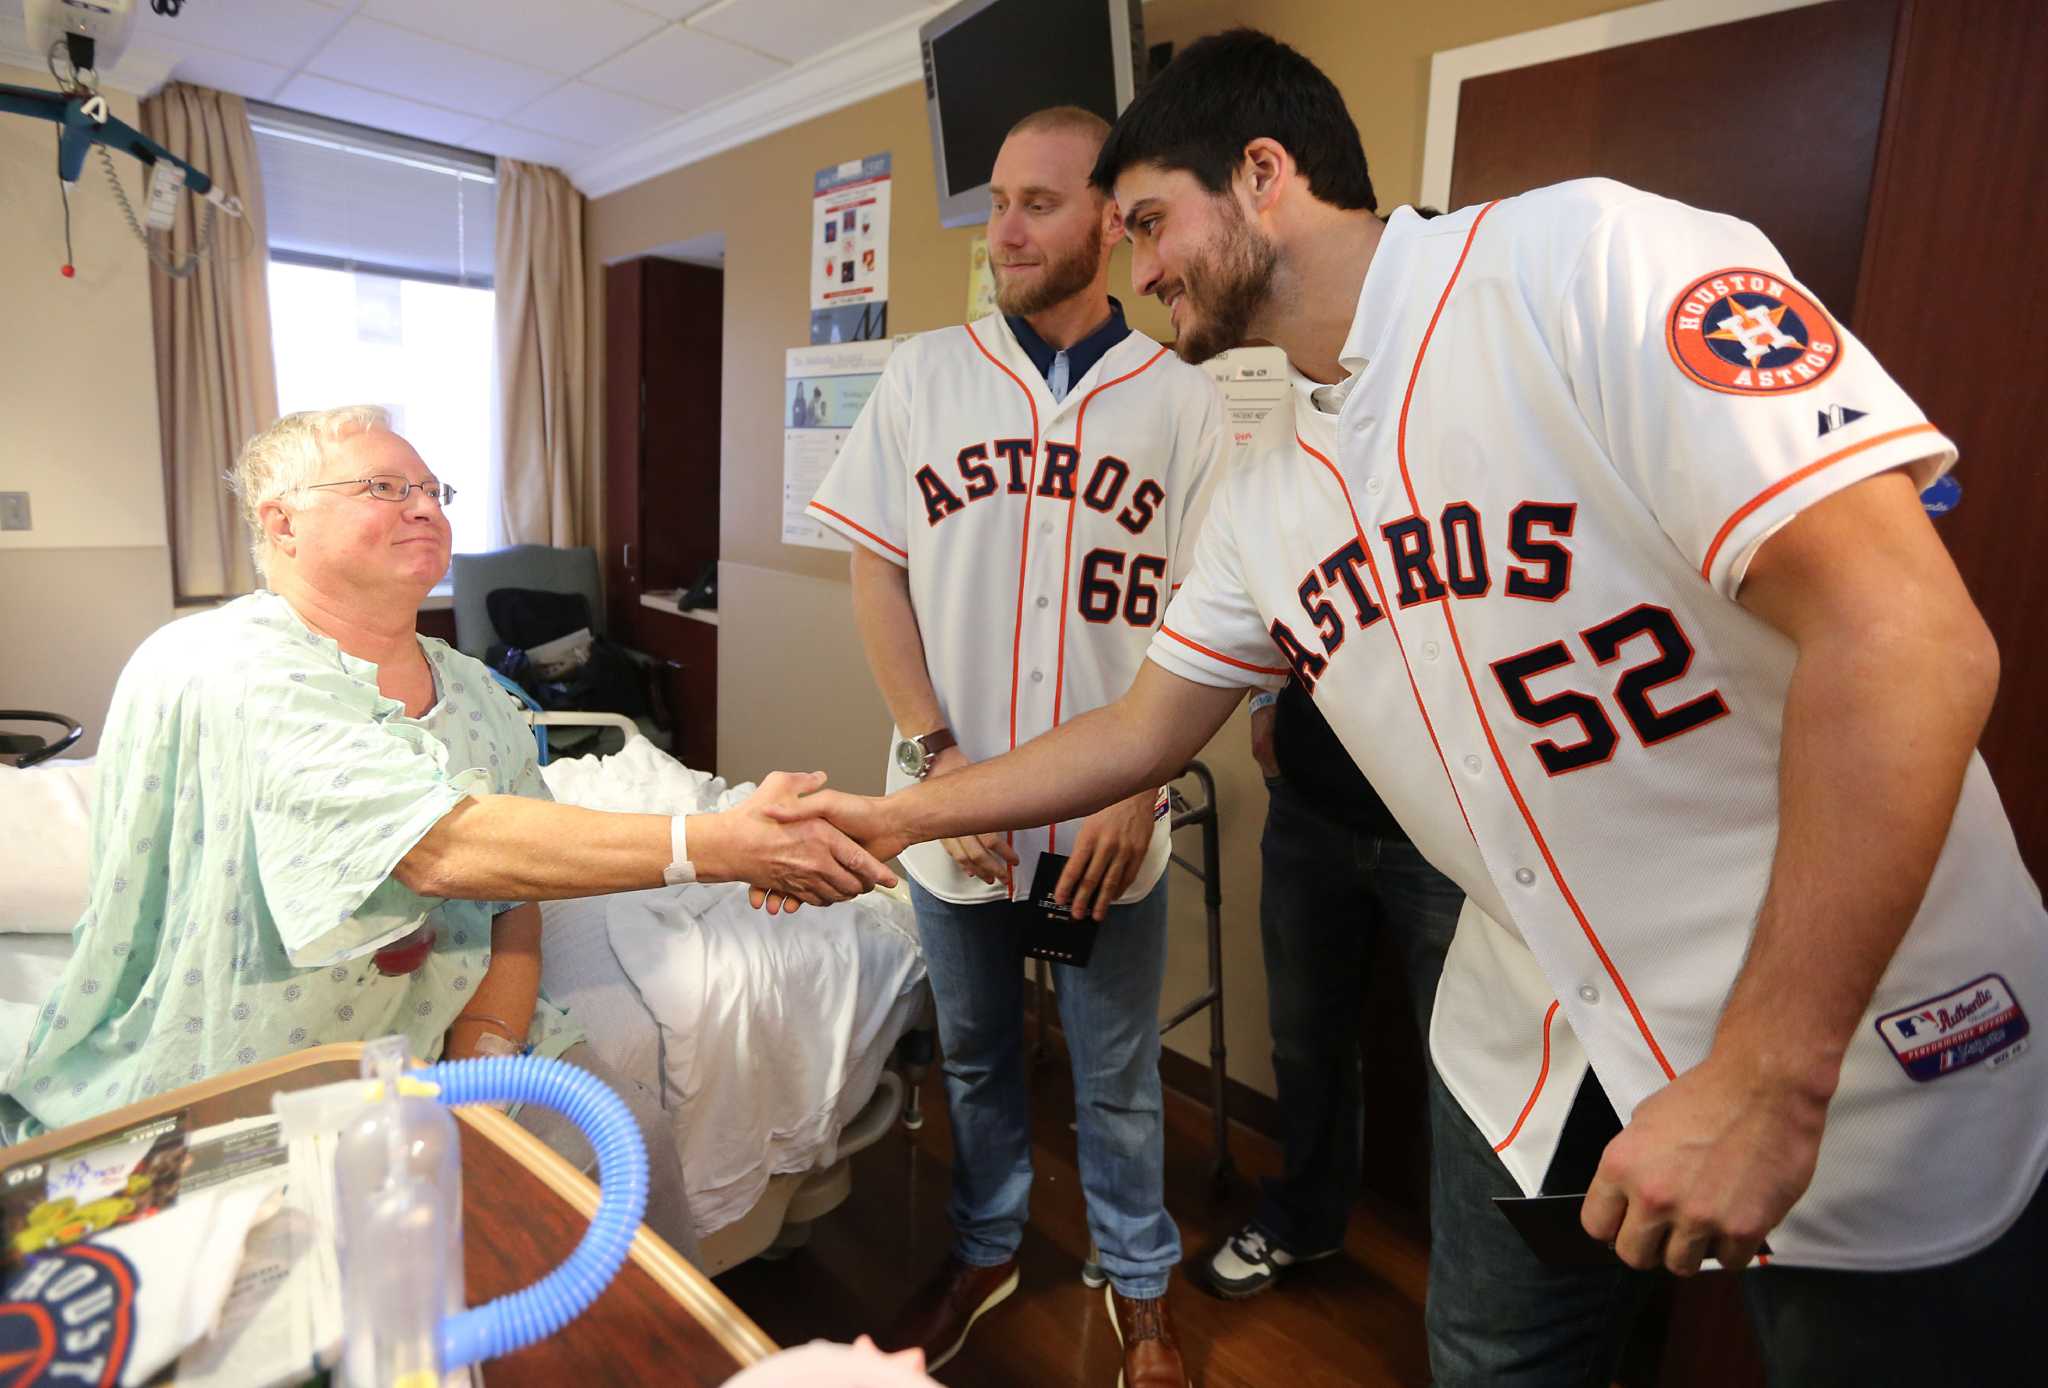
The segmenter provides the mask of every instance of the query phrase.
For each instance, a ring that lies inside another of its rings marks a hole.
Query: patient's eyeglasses
[[[316,489],[349,486],[363,486],[371,497],[393,503],[403,503],[416,488],[432,498],[442,507],[448,506],[458,493],[453,485],[440,481],[412,482],[400,475],[385,474],[318,484],[306,484],[308,489]]]

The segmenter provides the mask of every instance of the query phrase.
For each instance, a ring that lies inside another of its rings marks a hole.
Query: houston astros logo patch
[[[1782,278],[1765,271],[1739,268],[1718,271],[1694,281],[1674,302],[1667,318],[1667,342],[1674,361],[1691,380],[1712,390],[1730,394],[1777,395],[1805,389],[1825,378],[1840,358],[1841,342],[1835,327],[1816,300]]]
[[[0,1292],[0,1388],[110,1388],[120,1382],[134,1336],[134,1306],[137,1282],[133,1266],[116,1250],[88,1245],[79,1245],[32,1259],[11,1275]]]

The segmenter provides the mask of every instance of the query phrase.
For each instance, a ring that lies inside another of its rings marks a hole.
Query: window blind
[[[271,257],[283,261],[480,287],[492,286],[494,272],[495,162],[490,156],[250,101],[249,110],[263,177]]]

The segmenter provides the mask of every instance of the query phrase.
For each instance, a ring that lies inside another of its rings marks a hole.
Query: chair
[[[512,588],[580,594],[588,600],[593,636],[606,635],[598,558],[595,549],[587,546],[564,548],[522,544],[480,554],[454,554],[451,571],[457,649],[482,661],[491,645],[501,640],[489,616],[486,599],[494,590]]]
[[[486,600],[493,591],[510,588],[577,594],[587,599],[592,636],[606,637],[606,614],[601,591],[598,552],[590,546],[567,547],[521,544],[485,553],[453,555],[451,573],[457,650],[484,661],[491,646],[502,641],[490,617]],[[665,734],[681,710],[675,698],[677,663],[623,647],[642,669],[654,709],[654,730]],[[561,724],[589,720],[548,720]],[[666,745],[666,737],[654,737],[658,745]]]

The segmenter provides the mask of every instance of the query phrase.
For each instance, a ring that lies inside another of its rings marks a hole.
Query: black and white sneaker
[[[1204,1278],[1212,1290],[1225,1299],[1248,1298],[1271,1287],[1283,1269],[1333,1256],[1340,1249],[1334,1248],[1308,1256],[1298,1256],[1278,1245],[1257,1223],[1250,1223],[1227,1240],[1203,1265]]]

